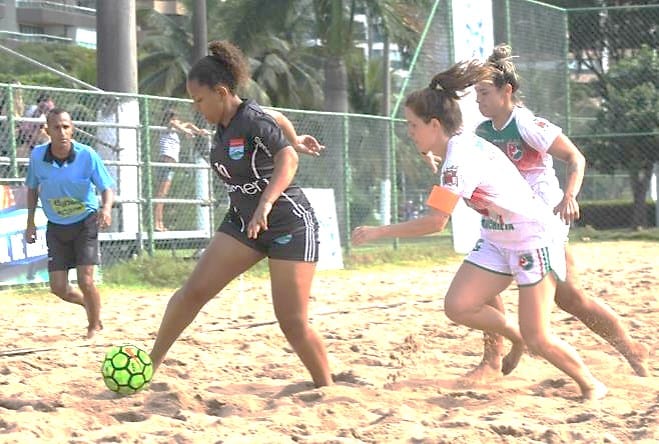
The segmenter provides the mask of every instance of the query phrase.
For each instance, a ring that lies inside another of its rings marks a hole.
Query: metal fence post
[[[391,167],[390,172],[390,178],[392,185],[391,195],[392,203],[392,208],[391,223],[393,224],[398,223],[398,203],[397,164],[396,159],[397,149],[395,129],[395,118],[391,116],[389,118],[389,144],[390,146],[389,151]],[[399,239],[395,237],[393,244],[394,249],[398,249],[399,245]]]
[[[565,77],[566,99],[566,113],[565,132],[568,137],[571,136],[571,92],[570,83],[569,60],[569,39],[567,36],[563,41],[563,56],[565,67]],[[569,11],[564,10],[564,18],[563,22],[564,28],[564,35],[569,36]]]
[[[344,219],[346,234],[346,253],[350,254],[351,248],[350,236],[351,234],[350,209],[350,195],[351,191],[350,187],[351,181],[351,173],[349,157],[349,116],[344,113],[343,120],[343,132],[344,136],[343,145],[343,167],[344,172],[343,176],[344,184],[344,197],[343,201],[344,205]]]
[[[8,145],[9,149],[10,165],[10,173],[12,177],[17,178],[18,176],[18,170],[16,156],[17,158],[16,133],[15,127],[14,104],[13,85],[7,85],[6,87],[8,100],[7,115],[7,121],[9,132],[9,141]]]
[[[147,251],[149,256],[153,256],[154,252],[153,209],[153,182],[151,162],[151,148],[149,109],[149,101],[147,97],[140,97],[141,107],[140,105],[141,116],[140,120],[142,132],[142,150],[144,157],[143,173],[144,181],[144,188],[145,194],[144,199],[140,198],[139,200],[144,201],[146,206],[145,210],[145,219],[147,235]],[[138,192],[141,193],[143,189]]]

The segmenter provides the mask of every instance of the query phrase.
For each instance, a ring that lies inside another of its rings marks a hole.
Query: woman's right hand
[[[351,242],[355,245],[359,245],[370,242],[379,238],[379,231],[378,227],[370,226],[359,226],[353,230],[351,237]]]
[[[247,232],[248,238],[252,239],[256,239],[259,233],[268,230],[268,221],[267,223],[268,216],[272,209],[272,204],[268,202],[261,202],[257,207],[247,227]]]
[[[35,243],[36,239],[36,227],[35,225],[31,225],[26,228],[25,233],[25,235],[24,233],[26,243],[30,244]]]

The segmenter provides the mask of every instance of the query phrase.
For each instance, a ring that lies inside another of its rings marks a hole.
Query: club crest
[[[445,169],[442,174],[442,184],[446,186],[451,186],[458,187],[458,170],[456,166],[452,166]]]
[[[238,160],[242,159],[244,155],[245,145],[245,138],[235,138],[229,140],[229,153],[228,151],[229,157],[233,160]]]
[[[519,266],[523,269],[528,271],[529,270],[533,268],[534,262],[533,257],[532,255],[527,253],[528,254],[524,254],[519,257]]]
[[[291,234],[287,234],[278,237],[274,239],[274,242],[280,245],[284,245],[287,244],[292,240],[293,236]]]
[[[509,158],[514,161],[517,161],[521,159],[523,155],[523,151],[520,145],[515,143],[507,143],[506,146],[506,152]]]

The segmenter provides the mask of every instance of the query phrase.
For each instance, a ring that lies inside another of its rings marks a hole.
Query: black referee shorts
[[[79,222],[73,224],[65,225],[48,222],[47,226],[46,237],[48,252],[48,268],[49,272],[56,271],[66,271],[79,265],[96,265],[100,263],[97,218],[97,214],[95,211],[85,219]]]

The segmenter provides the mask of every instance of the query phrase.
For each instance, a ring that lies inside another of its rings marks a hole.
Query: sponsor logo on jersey
[[[520,160],[523,156],[523,152],[522,148],[519,144],[511,142],[510,142],[506,144],[506,152],[508,156],[511,160],[516,161]]]
[[[291,234],[287,234],[278,237],[274,239],[274,242],[280,245],[284,245],[287,244],[292,240],[293,236]]]
[[[539,127],[544,129],[545,128],[548,126],[546,121],[541,119],[534,119],[534,123]]]
[[[254,146],[258,149],[263,151],[269,156],[267,157],[272,157],[272,155],[270,151],[266,145],[265,145],[260,137],[256,136],[255,138],[254,136]]]
[[[216,172],[219,176],[224,178],[227,179],[231,179],[231,176],[226,167],[222,164],[218,162],[214,162],[213,166]]]
[[[457,187],[458,185],[458,170],[456,166],[453,166],[446,168],[442,174],[442,185],[448,186],[452,186]]]
[[[514,231],[515,229],[514,225],[509,223],[498,222],[490,218],[485,218],[485,217],[481,219],[481,226],[483,229],[495,231]]]
[[[244,155],[245,145],[245,139],[241,137],[242,138],[234,138],[229,140],[229,157],[233,160],[238,160],[242,159]]]
[[[534,264],[533,255],[527,253],[522,255],[519,258],[519,266],[523,269],[527,271],[532,269]]]
[[[268,180],[264,178],[261,178],[254,181],[243,184],[225,184],[228,193],[239,192],[244,195],[254,195],[263,191],[268,184]]]

